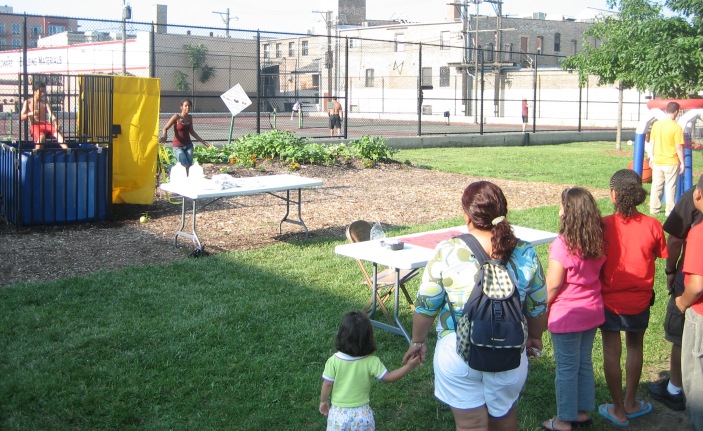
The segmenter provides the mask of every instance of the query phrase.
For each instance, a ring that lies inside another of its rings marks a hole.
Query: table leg
[[[400,321],[399,314],[399,306],[400,274],[400,270],[395,269],[394,307],[394,318],[396,326],[391,325],[375,320],[371,321],[373,326],[405,337],[409,344],[411,343],[411,339]],[[377,266],[374,262],[373,273],[373,301],[372,310],[368,317],[372,317],[376,307],[377,281]]]
[[[186,198],[182,196],[181,224],[175,235],[174,244],[175,247],[178,247],[178,237],[184,237],[191,240],[195,245],[197,250],[202,248],[201,243],[197,235],[196,228],[197,204],[197,200],[192,199],[191,226],[191,231],[190,233],[185,230],[186,220]]]
[[[290,190],[286,190],[286,195],[285,197],[278,195],[274,193],[268,193],[271,195],[280,199],[283,199],[286,203],[286,212],[285,214],[279,223],[279,234],[283,233],[282,232],[282,224],[285,222],[302,226],[305,230],[305,238],[308,238],[309,234],[308,228],[305,224],[302,219],[302,189],[298,187],[297,192],[297,201],[292,201],[290,195]],[[290,211],[290,206],[291,202],[297,203],[297,219],[289,219]]]

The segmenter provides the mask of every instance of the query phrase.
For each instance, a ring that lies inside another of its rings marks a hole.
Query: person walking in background
[[[198,140],[206,147],[212,146],[202,139],[195,131],[193,125],[193,119],[190,113],[192,106],[192,102],[188,99],[183,99],[180,106],[181,112],[172,116],[168,121],[164,127],[159,142],[164,144],[168,139],[168,130],[174,126],[174,136],[172,144],[173,151],[177,162],[184,166],[187,171],[193,163],[193,157],[194,147],[191,136]]]
[[[36,149],[42,149],[46,141],[47,137],[54,137],[62,148],[67,149],[64,137],[60,131],[60,127],[58,123],[58,119],[53,112],[47,99],[46,84],[41,81],[34,81],[32,85],[33,95],[32,99],[27,99],[23,104],[20,116],[21,121],[29,120],[30,133],[33,138]]]
[[[332,106],[328,110],[329,119],[330,123],[330,137],[334,136],[336,129],[336,136],[341,137],[341,123],[343,119],[342,116],[342,106],[338,101],[336,95],[332,99]]]
[[[373,412],[369,406],[371,383],[375,379],[385,382],[394,382],[405,376],[420,364],[420,356],[409,357],[401,368],[389,372],[377,356],[373,355],[376,349],[371,321],[363,312],[350,312],[344,315],[336,337],[336,348],[338,352],[328,359],[324,368],[319,409],[320,413],[327,416],[327,431],[343,430],[368,431],[376,430]]]
[[[291,116],[291,121],[293,120],[294,116],[296,116],[298,115],[301,108],[301,105],[299,101],[300,100],[296,100],[293,105],[292,107]]]
[[[667,118],[656,121],[652,126],[650,133],[650,138],[652,142],[652,157],[649,162],[652,170],[652,182],[650,200],[650,214],[657,214],[661,209],[661,200],[663,193],[666,199],[666,217],[670,214],[675,205],[678,175],[684,173],[684,165],[683,146],[684,142],[683,129],[676,121],[679,111],[679,104],[675,102],[669,102],[666,108]]]
[[[559,215],[560,219],[559,237],[550,245],[547,278],[548,304],[548,329],[551,334],[556,368],[555,382],[557,409],[557,416],[542,423],[543,429],[569,431],[574,426],[592,423],[587,412],[595,410],[595,380],[592,362],[592,351],[596,330],[605,320],[601,289],[600,274],[605,258],[604,224],[596,202],[588,190],[576,187],[562,191]]]
[[[522,127],[522,132],[525,133],[528,122],[529,112],[529,106],[527,100],[523,98],[522,101],[521,105]]]
[[[606,260],[601,273],[602,292],[605,311],[605,322],[600,327],[602,336],[605,377],[613,403],[600,405],[598,410],[605,413],[606,417],[617,425],[627,424],[629,420],[652,412],[652,405],[644,401],[637,401],[636,396],[643,366],[643,338],[649,322],[650,307],[654,302],[654,278],[656,257],[668,257],[663,227],[657,219],[637,212],[637,206],[645,201],[647,193],[643,188],[641,177],[629,168],[616,171],[610,181],[610,199],[614,206],[614,214],[604,217],[606,246]],[[626,339],[625,394],[623,399],[621,360],[622,349],[621,334],[624,330]]]
[[[508,430],[517,431],[518,425],[516,405],[528,374],[528,356],[538,356],[542,348],[542,336],[546,323],[546,292],[542,268],[533,246],[515,237],[506,218],[508,210],[506,197],[498,186],[485,180],[468,184],[464,192],[461,201],[469,233],[477,239],[489,257],[506,261],[506,266],[513,271],[528,327],[528,338],[518,368],[501,372],[482,372],[471,368],[457,352],[455,326],[474,287],[475,279],[480,270],[478,260],[464,241],[457,237],[439,243],[432,258],[428,261],[417,296],[413,317],[412,342],[404,358],[408,359],[418,354],[424,363],[427,350],[427,337],[436,319],[437,342],[433,357],[435,394],[440,401],[450,406],[457,430]]]
[[[696,186],[683,193],[664,223],[663,228],[668,235],[667,244],[668,256],[665,268],[669,298],[664,323],[665,339],[672,343],[669,370],[669,377],[648,385],[648,390],[652,398],[662,403],[669,408],[675,410],[685,410],[685,397],[682,389],[681,356],[681,348],[684,325],[684,315],[676,305],[676,299],[684,292],[684,276],[682,270],[685,255],[687,238],[692,227],[703,221],[703,214],[694,206],[693,196]]]
[[[683,265],[684,281],[685,288],[683,294],[676,299],[676,304],[680,311],[685,314],[685,324],[683,329],[681,367],[682,369],[683,387],[686,398],[686,411],[695,431],[703,431],[703,283],[703,224],[699,223],[690,230],[686,243],[686,252]],[[692,196],[693,203],[699,211],[703,212],[703,174],[699,179]]]

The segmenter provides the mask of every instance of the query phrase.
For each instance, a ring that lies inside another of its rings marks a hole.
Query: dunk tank
[[[637,126],[634,143],[633,164],[633,170],[643,177],[643,171],[645,163],[646,136],[653,122],[660,119],[666,118],[665,108],[669,102],[677,102],[682,113],[677,121],[684,131],[684,173],[679,175],[676,200],[693,185],[693,151],[703,148],[701,144],[695,141],[700,141],[703,130],[703,99],[652,99],[647,104],[649,110]],[[651,158],[651,149],[647,149],[648,154]]]
[[[31,87],[34,81],[43,81],[47,90],[47,102],[51,107],[68,148],[61,148],[55,138],[48,138],[42,149],[36,149],[27,123],[20,123],[15,136],[9,136],[0,143],[0,215],[15,226],[60,224],[106,220],[111,213],[112,169],[112,153],[113,81],[111,76],[103,75],[87,76],[34,74],[28,75],[21,74],[18,79],[20,93],[25,96],[22,100],[32,97]],[[11,121],[20,121],[17,114]]]

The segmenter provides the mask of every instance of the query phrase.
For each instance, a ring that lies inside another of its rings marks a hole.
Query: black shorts
[[[600,329],[606,331],[643,332],[647,329],[650,315],[650,310],[648,306],[647,309],[639,314],[631,315],[627,315],[617,314],[605,309],[605,322],[600,327]]]
[[[685,319],[685,315],[678,308],[675,303],[675,299],[682,294],[675,289],[675,292],[670,297],[667,307],[664,323],[665,339],[678,346],[682,346],[682,338]]]
[[[524,123],[528,123],[528,116],[522,116],[522,122]]]
[[[336,114],[332,114],[334,115],[330,115],[330,129],[334,129],[335,127],[340,128],[341,128],[341,119],[340,115]]]

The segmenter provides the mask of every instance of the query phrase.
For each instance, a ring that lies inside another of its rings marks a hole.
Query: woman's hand
[[[163,144],[164,143],[166,142],[167,138],[165,134],[164,134],[159,137],[158,142]]]
[[[403,358],[403,363],[406,363],[412,359],[415,355],[419,356],[420,364],[424,364],[426,357],[426,353],[427,349],[426,342],[422,343],[412,343],[405,354]]]

